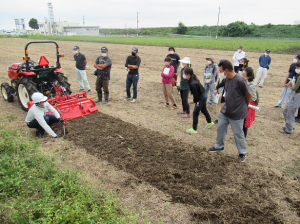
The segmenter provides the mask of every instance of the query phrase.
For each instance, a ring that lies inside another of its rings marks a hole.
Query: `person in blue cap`
[[[266,49],[265,53],[259,57],[259,67],[257,71],[256,77],[254,81],[254,85],[258,85],[257,84],[260,78],[261,79],[259,85],[260,88],[264,87],[263,86],[264,81],[267,76],[269,67],[271,63],[270,50],[268,49]]]

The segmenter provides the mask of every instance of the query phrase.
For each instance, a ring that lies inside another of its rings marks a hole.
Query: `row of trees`
[[[281,38],[300,38],[300,25],[274,25],[270,23],[265,25],[260,26],[253,24],[249,25],[244,22],[240,21],[236,21],[224,26],[219,26],[218,36],[228,37],[258,37]],[[203,25],[205,26],[186,27],[181,21],[176,28],[174,33],[178,34],[182,34],[202,36],[215,36],[216,34],[217,26],[209,26]]]

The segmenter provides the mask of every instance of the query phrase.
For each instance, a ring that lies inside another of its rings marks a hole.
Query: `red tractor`
[[[14,96],[16,94],[23,110],[27,111],[32,106],[31,95],[35,92],[40,92],[46,96],[48,96],[48,102],[60,112],[62,118],[68,120],[98,111],[98,110],[93,100],[90,100],[96,97],[87,98],[86,92],[70,95],[71,93],[70,85],[66,76],[62,73],[62,69],[59,61],[60,57],[64,57],[64,55],[59,53],[59,47],[57,43],[53,41],[34,41],[32,42],[28,42],[25,47],[25,57],[23,57],[24,63],[15,63],[8,66],[8,75],[11,80],[11,85],[4,83],[1,84],[1,92],[4,100],[11,102],[14,100]],[[49,66],[49,61],[43,56],[41,56],[38,64],[31,60],[28,54],[28,46],[31,44],[42,44],[44,43],[52,43],[56,45],[56,56],[57,60],[55,66]]]
[[[53,86],[55,84],[64,87],[67,93],[70,94],[71,92],[70,85],[66,76],[62,73],[62,69],[60,65],[59,58],[64,56],[59,53],[59,47],[57,43],[53,41],[34,41],[26,44],[25,49],[25,57],[23,57],[24,63],[15,63],[8,66],[8,75],[11,80],[11,86],[7,83],[1,83],[1,91],[3,98],[9,102],[13,102],[15,93],[17,95],[20,103],[23,110],[27,111],[28,107],[27,103],[31,100],[31,95],[35,92],[40,92],[49,97],[55,93]],[[46,43],[52,43],[56,45],[56,54],[57,60],[55,66],[49,66],[48,60],[42,55],[37,65],[28,55],[28,46],[33,43],[37,44]]]

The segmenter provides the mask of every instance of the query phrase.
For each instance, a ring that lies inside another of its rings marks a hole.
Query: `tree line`
[[[227,25],[223,25],[219,26],[218,31],[218,36],[223,37],[251,37],[274,38],[300,38],[300,25],[275,25],[270,23],[263,25],[257,25],[253,23],[249,25],[242,21],[237,21],[231,23]],[[185,26],[183,22],[179,22],[177,27],[170,27],[148,28],[142,28],[138,30],[138,35],[157,36],[163,36],[171,34],[179,34],[197,36],[216,36],[217,26]],[[137,34],[137,29],[110,29],[100,28],[99,33],[124,35],[129,34]]]

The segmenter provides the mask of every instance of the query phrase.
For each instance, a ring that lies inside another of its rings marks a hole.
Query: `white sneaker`
[[[133,103],[137,100],[135,99],[133,99],[132,98],[131,103]]]

